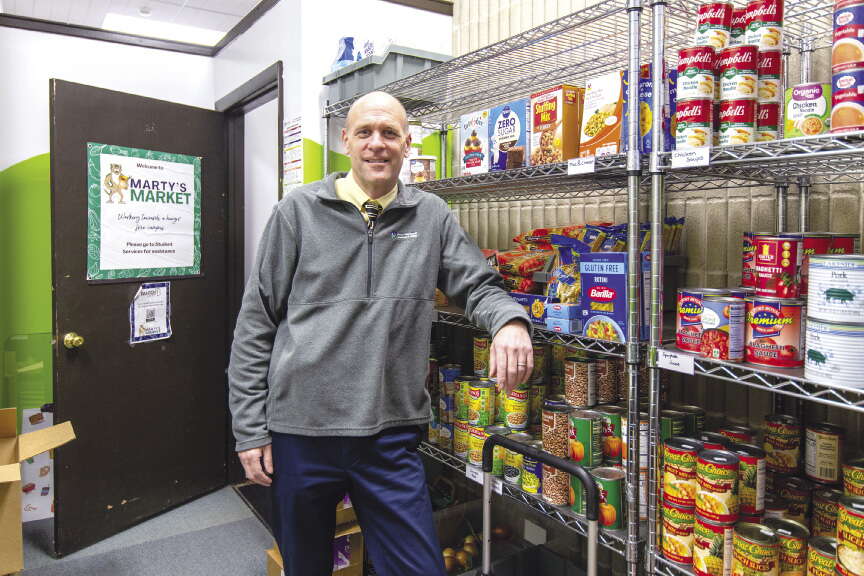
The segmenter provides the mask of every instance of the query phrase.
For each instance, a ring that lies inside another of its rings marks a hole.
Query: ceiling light
[[[145,6],[141,6],[138,11],[139,15],[143,17],[149,17],[151,14],[151,10],[149,7]]]
[[[115,13],[108,13],[105,17],[102,25],[103,29],[124,33],[175,41],[208,46],[214,46],[224,37],[225,32],[221,31],[147,19]]]

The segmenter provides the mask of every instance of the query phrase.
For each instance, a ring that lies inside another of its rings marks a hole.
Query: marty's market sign
[[[112,280],[117,279],[199,275],[201,263],[201,157],[196,157],[88,142],[88,280]]]

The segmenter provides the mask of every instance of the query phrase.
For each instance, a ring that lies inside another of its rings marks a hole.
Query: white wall
[[[257,251],[257,247],[267,221],[278,198],[278,153],[279,149],[278,114],[278,100],[271,101],[247,113],[244,118],[244,182],[245,198],[244,205],[245,239],[245,280],[248,276]]]
[[[214,66],[211,58],[65,36],[0,27],[0,68],[3,74],[3,83],[0,89],[0,123],[3,133],[0,143],[0,170],[23,160],[49,151],[49,79],[54,78],[211,109],[214,104]]]

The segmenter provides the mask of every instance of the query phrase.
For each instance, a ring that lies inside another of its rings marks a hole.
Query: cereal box
[[[530,165],[540,165],[561,162],[576,157],[579,147],[579,129],[582,116],[583,88],[567,85],[560,85],[532,95],[530,102],[531,130],[531,154]]]
[[[521,99],[492,109],[490,113],[489,132],[489,142],[491,159],[490,170],[495,171],[524,167],[527,162],[528,136],[529,132],[528,119],[528,112],[531,102],[527,99]]]
[[[653,115],[652,108],[654,83],[652,77],[652,69],[650,64],[643,64],[640,69],[640,77],[638,94],[640,113],[640,134],[639,147],[641,153],[648,153],[652,152],[653,128]],[[669,106],[670,99],[668,94],[669,86],[666,82],[662,84],[667,91],[667,95],[663,113],[663,151],[671,151],[671,140]],[[621,131],[622,152],[626,152],[629,148],[628,140],[629,136],[627,128],[629,117],[628,101],[629,97],[629,86],[625,79],[624,101],[623,105],[624,119]]]
[[[460,121],[461,163],[461,175],[486,173],[489,169],[489,110],[481,111],[461,116]]]
[[[581,143],[579,151],[579,157],[601,156],[619,153],[623,115],[624,89],[624,73],[619,71],[610,73],[587,81],[580,134]]]

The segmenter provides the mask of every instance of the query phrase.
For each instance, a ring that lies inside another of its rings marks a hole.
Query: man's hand
[[[490,350],[490,378],[496,378],[499,385],[508,393],[529,379],[533,370],[533,349],[528,328],[522,320],[512,320],[503,326],[494,337]]]
[[[269,476],[273,474],[272,453],[272,445],[268,445],[239,452],[238,455],[245,471],[247,479],[252,482],[264,486],[271,486],[272,480]],[[263,470],[262,467],[262,458],[263,460]]]

